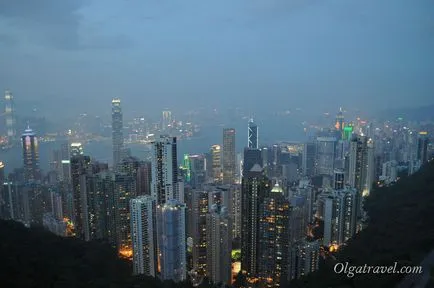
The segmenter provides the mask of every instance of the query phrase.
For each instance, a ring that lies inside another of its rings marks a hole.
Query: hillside
[[[389,265],[393,266],[395,261],[398,262],[398,266],[405,265],[419,265],[428,253],[434,249],[434,226],[431,221],[434,217],[434,162],[431,162],[417,173],[401,180],[393,186],[374,189],[367,201],[365,206],[370,217],[368,227],[349,242],[347,247],[343,248],[337,255],[338,262],[348,262],[352,265]],[[298,287],[393,287],[401,281],[403,275],[377,274],[360,274],[350,279],[343,275],[334,273],[333,268],[335,261],[329,260],[320,270],[291,284],[291,288]]]
[[[11,221],[0,221],[0,256],[1,262],[0,275],[1,281],[0,287],[50,287],[54,288],[59,287],[65,288],[70,287],[110,287],[114,288],[123,287],[172,288],[190,287],[187,283],[176,285],[170,282],[164,283],[150,277],[138,278],[130,276],[132,269],[129,263],[119,259],[113,249],[105,244],[93,242],[88,243],[75,239],[58,237],[39,228],[26,229],[22,224]]]

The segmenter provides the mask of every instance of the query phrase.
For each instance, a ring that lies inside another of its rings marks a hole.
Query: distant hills
[[[368,212],[369,218],[368,227],[362,231],[336,254],[336,260],[327,260],[318,271],[291,283],[291,288],[312,287],[355,287],[359,288],[392,287],[401,282],[404,275],[390,274],[359,274],[350,279],[345,275],[335,273],[333,269],[335,264],[349,262],[349,265],[374,265],[393,266],[396,261],[399,266],[406,266],[419,265],[434,248],[434,226],[431,221],[434,217],[434,160],[414,174],[402,179],[392,186],[388,187],[376,188],[372,191],[365,204],[365,208]],[[434,287],[434,269],[430,265],[430,271],[427,271],[430,281],[427,287]],[[408,285],[404,287],[421,287]]]
[[[400,117],[407,121],[434,121],[434,104],[432,105],[424,106],[412,108],[406,108],[390,109],[381,111],[377,116],[382,120],[387,120],[396,119]]]

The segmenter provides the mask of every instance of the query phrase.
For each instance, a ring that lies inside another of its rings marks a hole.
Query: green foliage
[[[431,222],[434,217],[434,161],[423,167],[420,171],[409,177],[404,177],[397,183],[389,187],[375,187],[364,204],[369,216],[368,227],[348,242],[348,246],[344,247],[337,255],[338,262],[347,262],[351,265],[394,265],[394,262],[398,262],[398,266],[405,265],[419,265],[423,259],[434,247],[434,227]],[[318,271],[291,283],[290,287],[378,287],[393,287],[402,279],[403,275],[379,274],[359,274],[350,279],[344,275],[333,273],[333,267],[336,261],[328,260]]]

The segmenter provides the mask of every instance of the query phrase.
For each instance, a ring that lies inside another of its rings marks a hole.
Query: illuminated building
[[[254,122],[251,118],[248,124],[248,143],[247,147],[251,149],[259,149],[258,134],[258,127]]]
[[[156,200],[158,204],[164,204],[167,200],[172,199],[181,200],[182,196],[179,190],[178,179],[177,154],[177,144],[176,137],[162,136],[153,143],[152,156],[152,177],[151,194]]]
[[[71,158],[75,156],[84,155],[83,145],[81,143],[77,142],[73,143],[71,143],[70,148],[70,156]]]
[[[336,143],[336,138],[332,137],[317,137],[316,144],[316,175],[326,175],[333,176],[334,168],[335,157]]]
[[[198,155],[193,155],[185,154],[183,161],[183,167],[185,171],[184,178],[189,185],[193,188],[195,188],[205,183],[206,181],[206,160],[205,155],[200,154]]]
[[[14,98],[12,94],[8,89],[7,91],[6,89],[4,98],[5,100],[5,113],[4,111],[5,119],[5,123],[7,136],[12,140],[14,140],[16,136],[16,126],[15,111]]]
[[[350,186],[357,189],[358,193],[364,196],[369,195],[370,190],[372,185],[374,181],[375,163],[374,146],[373,141],[365,136],[355,135],[351,141],[350,144],[349,165],[348,182]]]
[[[54,213],[44,213],[42,223],[44,228],[51,232],[52,233],[58,236],[64,237],[67,236],[67,223],[64,222],[63,219],[58,219],[52,214]]]
[[[354,188],[348,188],[350,189],[336,190],[328,192],[324,192],[318,197],[317,212],[317,218],[321,219],[324,223],[323,245],[328,246],[334,244],[340,245],[344,243],[356,233],[357,221],[357,216],[360,200],[360,196]]]
[[[130,200],[136,196],[136,179],[132,176],[125,173],[117,173],[115,176],[115,183],[114,188],[116,216],[116,237],[117,247],[120,255],[126,258],[130,258],[132,256],[132,252],[130,227],[130,213],[129,208]]]
[[[116,170],[118,165],[121,161],[123,157],[123,148],[124,143],[123,132],[123,117],[120,99],[117,98],[112,100],[112,133],[113,155],[113,166]]]
[[[314,143],[309,142],[304,144],[303,148],[302,163],[302,170],[303,176],[311,177],[314,175],[315,171],[315,160],[316,150],[315,143]]]
[[[172,123],[172,115],[171,111],[167,110],[166,110],[162,112],[162,131],[168,131]]]
[[[206,274],[213,283],[223,283],[227,285],[231,285],[231,263],[232,241],[232,222],[227,209],[225,206],[219,207],[219,205],[213,204],[210,210],[206,217],[206,228],[207,232],[206,249],[206,254],[207,262],[206,269],[207,273]]]
[[[388,184],[392,183],[396,181],[398,176],[398,164],[396,160],[391,160],[393,161],[388,161],[382,164],[382,175],[380,176],[380,180],[385,181],[386,184]]]
[[[164,204],[157,206],[157,237],[159,277],[163,281],[168,280],[172,280],[175,282],[180,282],[186,280],[186,250],[185,213],[186,205],[174,199],[170,199]]]
[[[154,201],[150,195],[144,195],[130,200],[131,228],[131,232],[133,255],[133,274],[136,275],[143,274],[147,276],[156,276],[157,252],[155,238],[156,228],[154,225],[153,217],[154,213]]]
[[[118,172],[126,174],[134,178],[136,185],[136,196],[143,195],[151,195],[151,172],[152,170],[150,162],[144,162],[132,156],[128,156],[121,160],[118,166]]]
[[[224,128],[223,131],[222,164],[223,174],[223,184],[234,184],[235,182],[236,165],[235,140],[235,129],[231,128]]]
[[[217,184],[222,182],[222,155],[221,146],[219,145],[213,145],[212,144],[210,154],[211,152],[211,160],[212,166],[211,164],[212,172],[212,176],[213,182]]]
[[[354,127],[352,123],[350,123],[344,127],[343,132],[343,140],[345,140],[350,141],[352,137]]]
[[[191,214],[191,225],[188,226],[192,229],[190,234],[193,241],[192,258],[193,256],[193,269],[201,276],[206,276],[207,254],[207,228],[206,223],[207,215],[209,211],[209,197],[207,191],[199,190],[192,190]]]
[[[259,225],[258,274],[259,278],[264,279],[270,278],[271,281],[266,281],[266,287],[278,287],[286,285],[288,269],[288,254],[290,247],[289,229],[288,225],[290,213],[290,202],[285,198],[283,190],[277,183],[268,195],[263,200],[260,204],[259,215]]]
[[[338,113],[336,117],[335,128],[339,133],[339,135],[342,135],[342,131],[343,133],[345,123],[344,122],[344,118],[342,108],[340,108]]]
[[[428,144],[429,142],[428,133],[424,131],[420,132],[419,131],[419,136],[417,142],[417,160],[421,162],[420,163],[421,165],[425,164],[428,160]]]
[[[320,249],[320,245],[319,241],[313,241],[303,240],[298,243],[292,247],[291,252],[290,262],[289,277],[290,280],[299,278],[315,271],[319,269]]]
[[[85,207],[82,207],[83,203],[82,198],[83,198],[81,190],[82,182],[81,175],[85,175],[88,173],[90,165],[90,156],[79,155],[71,158],[71,177],[72,187],[73,209],[73,215],[72,221],[74,224],[76,231],[76,237],[84,239],[84,225],[82,216],[82,212]]]
[[[24,176],[25,181],[34,181],[39,180],[40,175],[39,164],[39,153],[38,140],[34,132],[28,127],[22,135],[23,158]]]
[[[260,205],[263,201],[264,197],[268,194],[270,187],[270,181],[264,174],[262,169],[259,164],[255,164],[250,171],[244,175],[242,180],[241,197],[241,254],[242,270],[246,272],[249,277],[257,277],[258,273],[258,265],[259,237],[258,233],[259,231]]]

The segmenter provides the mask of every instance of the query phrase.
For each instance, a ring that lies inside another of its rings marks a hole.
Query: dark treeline
[[[364,204],[369,216],[368,227],[351,240],[336,256],[337,260],[326,260],[318,271],[291,283],[290,287],[358,287],[362,288],[369,287],[393,287],[402,279],[403,275],[381,274],[359,274],[350,279],[346,275],[334,273],[333,268],[336,262],[347,262],[351,265],[372,265],[393,266],[394,262],[398,262],[398,266],[419,265],[424,258],[434,247],[434,227],[433,223],[434,215],[434,162],[430,162],[418,172],[402,179],[392,186],[387,187],[375,188]],[[430,286],[433,283],[431,272]]]

